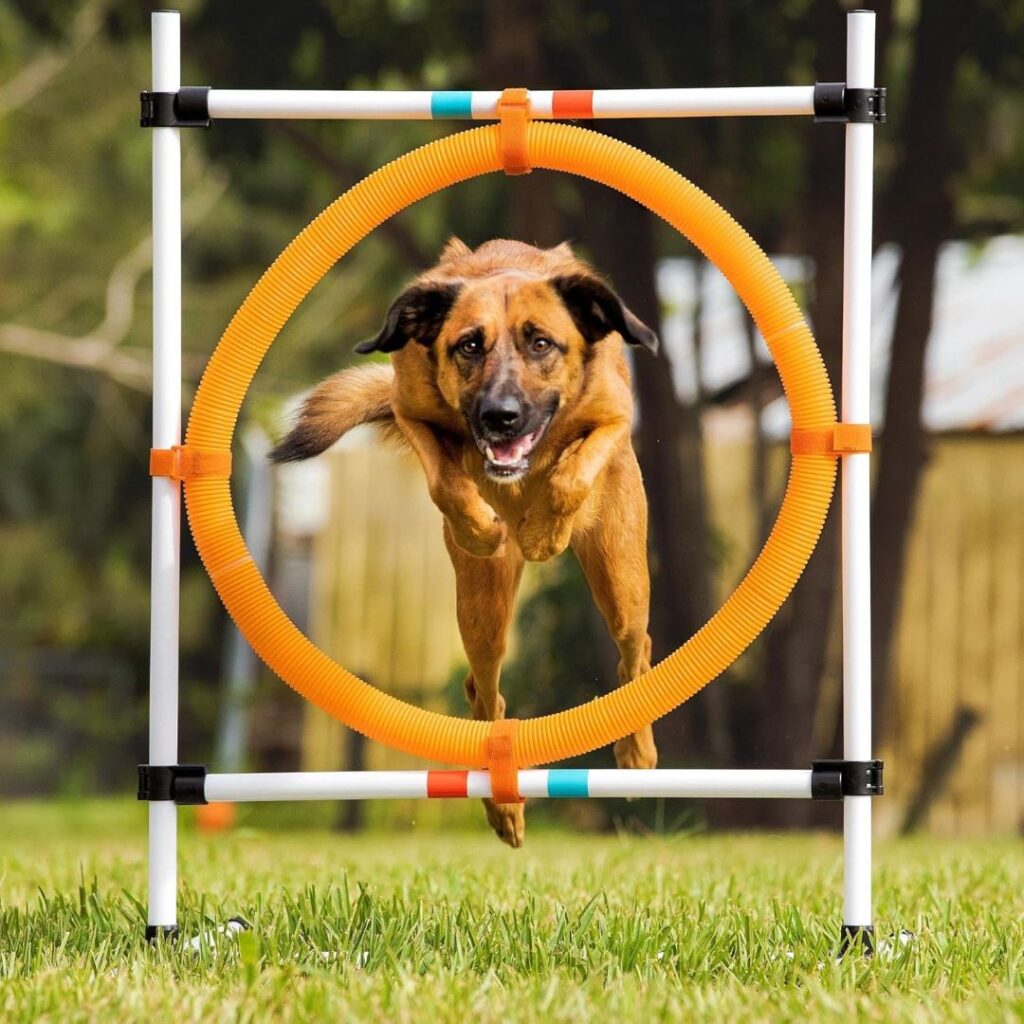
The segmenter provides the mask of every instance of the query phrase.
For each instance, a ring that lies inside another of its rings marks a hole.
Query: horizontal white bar
[[[435,95],[432,91],[340,90],[311,91],[301,90],[240,90],[212,88],[207,96],[211,118],[378,119],[432,119],[432,100]],[[593,90],[593,114],[594,118],[813,115],[814,86],[786,86],[780,87]],[[471,93],[470,111],[473,119],[496,119],[500,91],[479,91]],[[533,116],[542,119],[553,117],[555,90],[535,90],[530,93]],[[438,120],[459,115],[450,113],[439,113]],[[441,102],[444,109],[451,110],[450,104]],[[440,98],[454,94],[437,93]]]
[[[663,797],[688,798],[811,798],[811,770],[771,769],[764,770],[730,769],[669,769],[637,770],[593,769],[588,776],[590,797]]]
[[[211,89],[208,95],[208,107],[211,118],[382,119],[431,119],[431,91],[336,91]]]
[[[811,798],[811,770],[654,769],[646,770],[593,769],[586,773],[586,784],[589,797],[750,798]],[[386,799],[427,797],[427,771],[327,772],[208,774],[205,781],[206,800],[235,802],[252,801]],[[530,798],[543,798],[549,795],[549,771],[541,768],[519,771],[520,795]],[[467,772],[467,797],[487,797],[491,795],[490,775],[485,771]],[[564,770],[554,770],[556,776],[566,774]]]
[[[801,115],[814,113],[814,86],[779,87],[702,88],[635,90],[594,90],[593,117],[598,118],[736,116]]]
[[[205,780],[205,796],[208,801],[258,801],[417,798],[427,798],[427,773],[423,771],[362,771],[358,772],[307,772],[208,774]]]

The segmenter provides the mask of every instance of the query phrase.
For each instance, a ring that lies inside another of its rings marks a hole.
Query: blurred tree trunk
[[[913,507],[925,458],[925,438],[920,419],[924,358],[932,321],[935,266],[941,242],[952,234],[953,222],[948,193],[953,173],[949,129],[954,69],[964,41],[964,9],[950,0],[923,5],[914,38],[914,59],[903,131],[905,138],[902,161],[895,176],[883,228],[903,252],[891,371],[886,393],[886,443],[881,446],[873,511],[873,651],[876,686],[875,721],[883,721],[891,647]],[[829,639],[837,615],[839,518],[836,504],[806,571],[769,635],[760,717],[758,763],[801,764],[830,751],[812,749],[811,723],[823,690]],[[843,211],[837,199],[844,177],[843,145],[825,125],[812,138],[807,192],[801,207],[807,214],[803,238],[816,270],[811,310],[817,341],[837,391],[841,377],[842,271]],[[843,32],[837,27],[837,11],[823,4],[816,9],[818,50],[824,78],[842,76]],[[761,801],[753,811],[764,824],[806,824],[822,820],[820,809],[808,804],[792,809]],[[837,717],[833,753],[840,743],[840,723]]]
[[[838,560],[838,517],[834,508],[826,520],[820,541],[790,599],[769,628],[765,642],[756,722],[750,742],[742,746],[756,755],[750,760],[761,767],[802,766],[826,752],[812,750],[812,726],[825,668],[828,643],[834,618]],[[798,207],[805,217],[799,231],[815,271],[810,299],[810,319],[830,378],[835,384],[840,378],[843,262],[843,209],[844,151],[841,128],[822,124],[811,129],[806,189]],[[814,8],[818,76],[824,80],[844,78],[845,35],[840,7],[821,3]],[[743,807],[744,824],[758,823],[775,826],[806,823],[812,808],[759,800]]]
[[[874,510],[874,603],[876,712],[883,714],[889,656],[908,532],[925,449],[920,413],[924,353],[930,328],[935,265],[940,244],[952,231],[952,212],[947,195],[952,173],[949,127],[953,73],[964,44],[965,9],[949,0],[923,4],[916,29],[902,162],[894,179],[892,209],[881,228],[903,251],[893,364],[887,392],[886,440],[880,452]],[[659,741],[666,763],[719,757],[734,744],[750,765],[799,765],[830,751],[815,748],[812,727],[822,694],[829,644],[837,620],[839,521],[833,512],[800,584],[766,635],[759,691],[728,714],[721,681],[660,725]],[[664,656],[704,623],[712,610],[711,573],[699,404],[678,400],[667,354],[653,360],[640,356],[633,363],[640,414],[637,443],[649,501],[652,550],[652,628],[656,658]],[[811,130],[806,188],[800,204],[802,240],[815,269],[809,312],[830,377],[838,388],[841,360],[844,147],[840,127],[822,126]],[[654,272],[658,255],[653,218],[633,203],[602,191],[599,203],[587,203],[591,186],[584,186],[584,207],[596,264],[611,275],[619,292],[641,318],[656,327],[660,319]],[[543,65],[540,40],[521,26],[526,22],[495,6],[489,9],[485,69],[491,85],[541,80]],[[562,225],[549,180],[521,181],[513,191],[515,235],[550,245],[560,239]],[[845,7],[837,3],[813,6],[819,79],[844,79]],[[816,809],[760,802],[728,810],[733,823],[775,825],[816,821]],[[644,149],[649,129],[643,122],[616,123],[610,132]],[[893,4],[880,2],[881,45],[889,40]],[[717,1],[712,8],[718,35],[725,31],[725,8]],[[718,192],[743,191],[727,168]],[[716,72],[727,75],[726,51],[718,45]],[[731,149],[728,127],[717,140],[719,150]],[[681,721],[692,723],[690,735],[683,739]],[[538,0],[528,6],[541,25]]]
[[[681,402],[677,397],[670,358],[663,348],[656,358],[639,351],[633,361],[635,389],[639,407],[637,446],[648,501],[652,583],[651,628],[655,660],[660,660],[699,629],[710,615],[710,567],[700,412],[696,404]],[[654,216],[632,201],[602,189],[600,203],[584,204],[593,214],[591,237],[597,266],[610,275],[620,295],[637,316],[657,330],[661,319],[655,276],[657,253]],[[722,712],[722,691],[712,694],[709,689],[654,726],[663,763],[676,764],[709,757],[724,758],[721,744],[728,741],[728,728]],[[617,125],[614,135],[645,149],[643,122]],[[683,735],[683,722],[690,723],[688,735]]]
[[[927,460],[927,440],[921,420],[925,352],[933,321],[936,265],[941,244],[954,233],[955,221],[951,192],[957,167],[952,138],[953,90],[958,61],[968,47],[974,20],[970,7],[951,0],[933,0],[921,4],[906,107],[902,120],[903,150],[884,207],[884,219],[901,251],[899,294],[885,404],[884,438],[879,455],[872,518],[872,547],[874,719],[877,743],[881,739],[891,682],[891,655],[910,531],[921,475]]]
[[[482,88],[501,89],[510,86],[536,86],[548,78],[541,37],[546,5],[542,0],[526,0],[516,5],[494,3],[487,5],[487,43],[480,66]],[[548,174],[528,174],[509,181],[510,234],[514,238],[543,247],[553,247],[564,239],[564,228],[551,178]]]

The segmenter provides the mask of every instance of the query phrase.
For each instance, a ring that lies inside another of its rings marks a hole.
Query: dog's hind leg
[[[582,566],[598,608],[619,651],[618,679],[621,686],[650,669],[651,642],[648,632],[650,585],[647,558],[647,508],[639,468],[630,449],[610,465],[604,480],[600,514],[595,522],[572,538],[572,546]],[[640,730],[617,741],[613,747],[618,768],[655,768],[658,761],[651,725]]]
[[[447,520],[443,534],[455,570],[457,614],[459,628],[470,669],[464,685],[474,719],[491,721],[505,717],[505,701],[499,691],[500,671],[514,614],[515,600],[523,570],[523,558],[513,546],[507,546],[504,556],[483,558],[470,555],[453,540]],[[522,804],[497,804],[490,800],[484,800],[488,821],[498,836],[511,847],[521,847],[524,838],[525,822]]]

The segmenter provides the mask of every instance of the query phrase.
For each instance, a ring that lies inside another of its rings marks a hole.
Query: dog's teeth
[[[495,461],[493,450],[490,445],[485,445],[485,454],[488,460]]]

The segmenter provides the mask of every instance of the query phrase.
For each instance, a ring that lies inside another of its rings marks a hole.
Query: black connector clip
[[[854,926],[842,924],[840,944],[837,956],[840,961],[852,952],[858,952],[867,957],[873,957],[875,950],[874,926],[868,925]]]
[[[141,801],[172,801],[180,805],[191,805],[206,804],[205,790],[206,766],[197,764],[187,764],[166,766],[142,764],[138,766],[138,785],[137,798]]]
[[[820,800],[840,800],[847,796],[880,796],[884,794],[883,765],[882,760],[857,761],[837,759],[820,759],[812,762],[812,775],[811,784],[812,798]]]
[[[144,91],[140,93],[140,127],[211,127],[208,99],[210,87],[203,87],[182,87],[176,92],[156,92]]]
[[[844,83],[815,83],[813,100],[815,123],[856,123],[883,124],[886,120],[886,91],[885,87],[861,88],[850,88]]]

